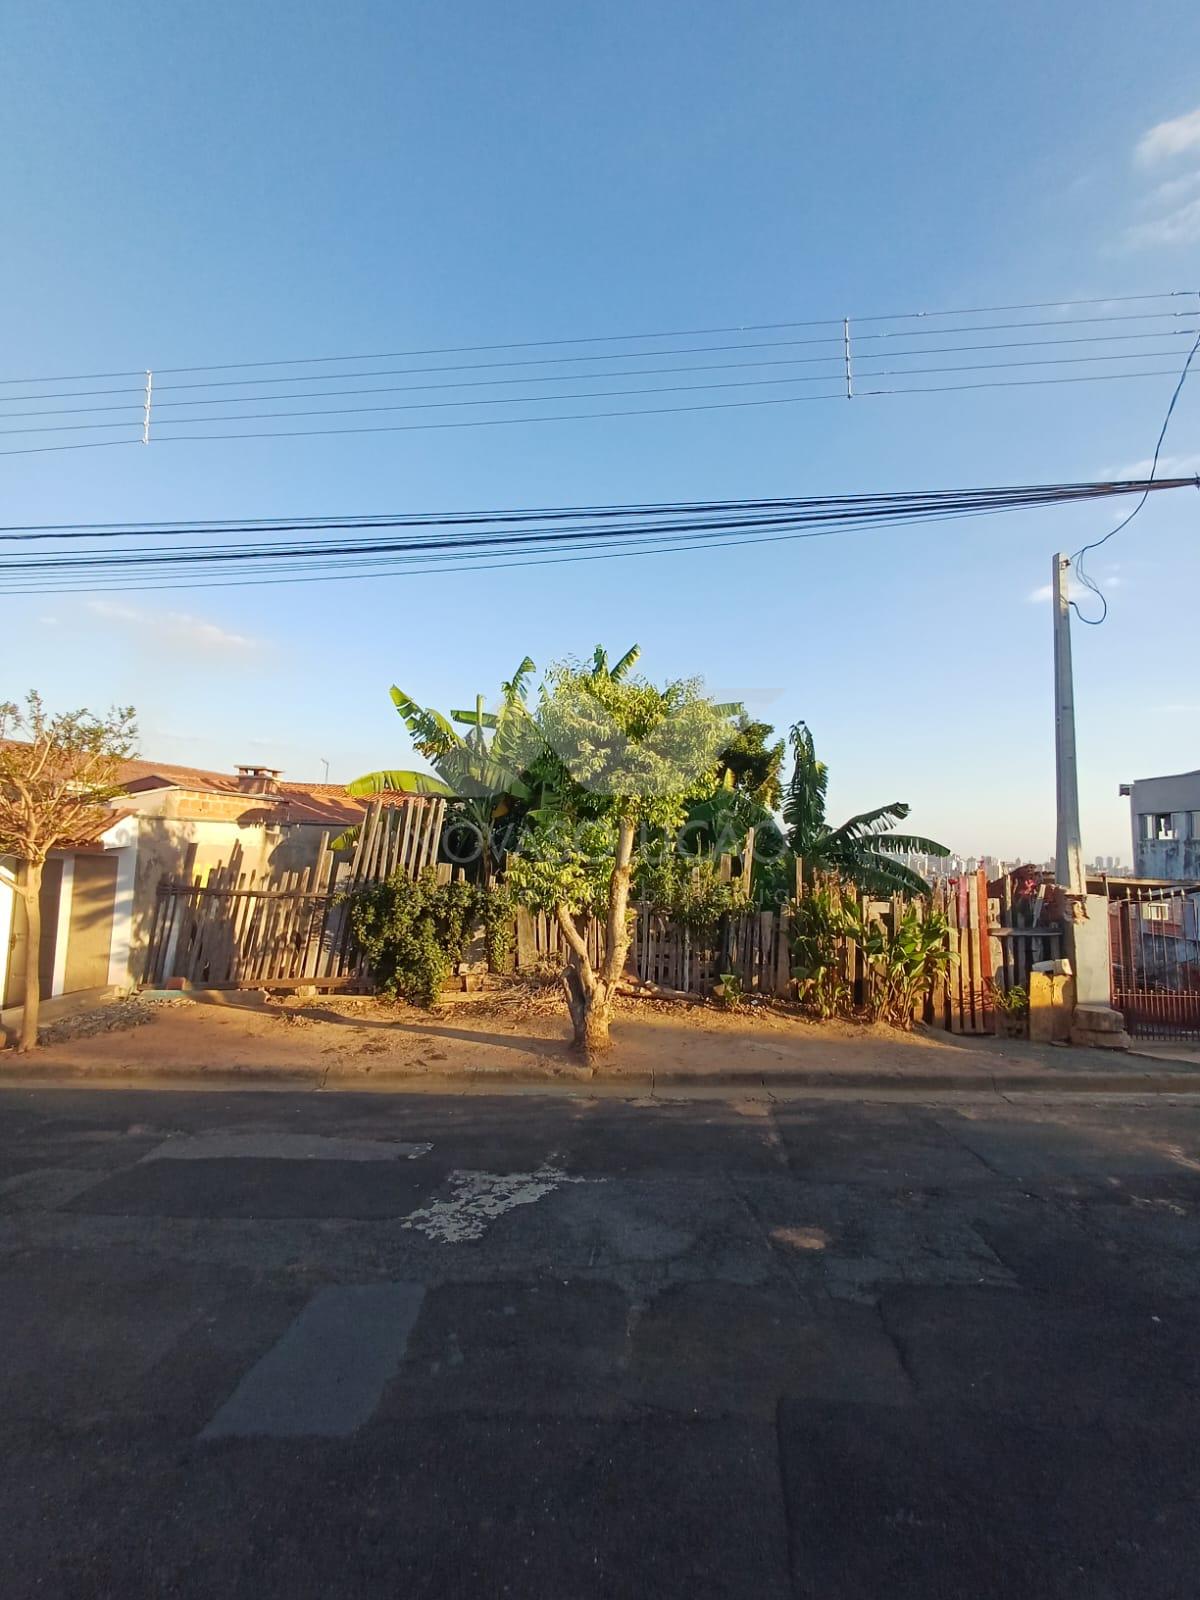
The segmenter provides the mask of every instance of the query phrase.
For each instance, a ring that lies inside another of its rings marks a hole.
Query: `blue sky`
[[[1200,11],[1186,0],[1006,6],[680,2],[238,4],[45,3],[9,10],[0,82],[4,376],[89,372],[1154,292],[1195,286],[1200,255]],[[3,694],[37,685],[54,704],[136,703],[146,754],[198,765],[272,760],[294,777],[345,776],[407,755],[388,684],[443,706],[492,689],[528,651],[537,661],[638,641],[652,676],[702,673],[722,698],[738,693],[779,726],[805,716],[831,769],[833,811],[908,798],[915,825],[961,850],[1046,855],[1054,847],[1049,608],[1036,598],[1056,550],[1108,529],[1116,515],[1095,507],[801,544],[497,572],[274,587],[6,600],[2,638]],[[717,498],[1092,479],[1148,460],[1173,380],[1155,379],[486,429],[168,445],[0,458],[4,523],[135,520]],[[1086,853],[1129,853],[1120,780],[1200,765],[1194,611],[1200,580],[1195,499],[1162,495],[1095,561],[1113,607],[1107,625],[1075,634]],[[1200,373],[1178,406],[1166,456],[1200,471]]]

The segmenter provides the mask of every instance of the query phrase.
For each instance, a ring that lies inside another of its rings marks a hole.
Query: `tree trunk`
[[[26,965],[21,1029],[16,1049],[20,1053],[36,1048],[38,1041],[38,1017],[40,1002],[41,889],[43,864],[38,862],[23,862],[20,874],[20,889],[25,909],[27,928],[26,953]]]
[[[635,826],[633,820],[623,818],[620,823],[615,864],[610,884],[605,956],[601,976],[613,992],[624,970],[629,947],[628,903],[632,876],[632,858],[635,839]]]
[[[581,931],[571,910],[561,905],[556,908],[556,916],[568,948],[568,963],[561,977],[573,1026],[573,1046],[589,1058],[609,1048],[609,1025],[612,989],[593,968],[587,949],[587,924]]]
[[[587,949],[586,931],[581,932],[569,907],[556,906],[556,917],[569,950],[568,964],[561,977],[574,1030],[573,1045],[589,1059],[610,1049],[610,1025],[613,1001],[629,948],[628,907],[635,833],[634,821],[622,819],[619,825],[618,843],[609,892],[605,955],[598,973],[593,967]]]
[[[580,1020],[575,1025],[574,1044],[589,1060],[608,1051],[611,1047],[610,1027],[612,1008],[612,992],[606,984],[599,981]]]
[[[589,1058],[606,1051],[610,1046],[611,988],[593,972],[584,972],[573,951],[563,978],[573,1028],[573,1046]]]

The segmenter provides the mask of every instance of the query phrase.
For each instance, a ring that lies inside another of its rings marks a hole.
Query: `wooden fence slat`
[[[143,982],[160,984],[173,976],[229,987],[327,980],[359,982],[366,970],[355,944],[343,892],[403,869],[414,874],[437,846],[443,801],[420,809],[371,806],[351,861],[338,860],[326,837],[314,863],[260,881],[235,858],[201,876],[165,878],[160,884],[148,934]],[[1012,906],[1006,885],[989,904],[984,872],[934,885],[930,906],[945,913],[952,963],[914,1007],[914,1016],[956,1033],[979,1033],[991,1026],[987,981],[1027,982],[1031,962],[1061,953],[1062,932],[1054,928],[1014,928],[991,920]],[[747,993],[787,995],[791,987],[791,906],[774,911],[745,910],[723,917],[711,933],[678,927],[643,904],[636,906],[627,969],[649,985],[706,995],[724,972],[737,972]],[[555,918],[521,909],[516,915],[517,969],[564,960],[565,947]],[[840,968],[858,1003],[869,1003],[874,976],[854,939],[841,940]],[[862,917],[897,925],[908,903],[899,896],[883,902],[859,895]],[[590,917],[585,934],[590,959],[597,967],[603,959],[604,925]],[[450,863],[438,865],[438,880],[451,880]]]
[[[356,884],[366,879],[382,806],[380,800],[373,800],[369,804],[364,821],[360,828],[352,873],[352,879]]]

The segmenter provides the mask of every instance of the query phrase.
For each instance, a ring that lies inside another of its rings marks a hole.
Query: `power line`
[[[974,501],[1009,501],[1014,498],[1094,498],[1097,493],[1135,493],[1144,485],[1141,479],[1044,485],[1012,485],[964,490],[902,491],[864,494],[739,498],[720,501],[684,501],[588,504],[583,506],[547,506],[466,511],[293,514],[256,518],[191,519],[187,521],[118,522],[0,525],[0,535],[24,538],[56,535],[66,530],[78,530],[89,536],[119,532],[265,532],[410,526],[416,527],[509,524],[551,519],[558,522],[589,518],[650,517],[679,514],[773,510],[803,512],[871,506],[917,506],[931,502],[956,503],[966,494]],[[1192,483],[1189,479],[1160,480],[1156,487],[1172,487]]]
[[[992,507],[983,509],[939,512],[929,517],[905,516],[886,519],[859,527],[810,529],[798,532],[732,537],[699,536],[694,542],[633,540],[614,549],[611,540],[593,542],[581,556],[558,552],[547,556],[524,556],[519,552],[481,552],[497,556],[495,560],[454,561],[443,552],[358,559],[349,570],[332,570],[334,563],[326,561],[284,564],[269,569],[268,575],[244,579],[224,577],[197,580],[170,578],[152,582],[139,581],[136,588],[148,590],[241,587],[283,583],[340,581],[379,575],[377,568],[396,574],[416,568],[422,575],[554,565],[577,562],[710,549],[715,546],[733,548],[743,545],[768,544],[909,526],[921,521],[963,520],[975,516],[992,514]],[[53,587],[31,580],[17,583],[6,592],[30,594],[127,591],[130,585],[125,581]],[[433,567],[427,563],[450,559],[453,564]],[[281,571],[289,576],[271,576]]]
[[[277,398],[287,401],[441,391],[541,383],[585,381],[591,379],[618,381],[627,377],[746,371],[773,367],[818,364],[843,370],[843,356],[834,355],[667,367],[626,369],[612,373],[561,374],[503,379],[459,380],[444,384],[391,385],[366,388],[317,390],[280,396],[247,395],[154,402],[158,423],[175,421],[159,417],[161,409],[262,402]],[[938,354],[974,353],[980,351],[1051,348],[1065,344],[1190,337],[1199,330],[1193,327],[1150,334],[1091,335],[1074,340],[1005,341],[978,345],[939,346],[920,350],[896,350],[858,356],[855,364]],[[871,368],[868,376],[995,370],[1009,367],[1043,365],[1050,366],[1148,359],[1173,353],[1169,350],[1142,350],[1082,356],[1055,356],[1012,361],[971,363],[929,368]],[[42,416],[91,415],[114,412],[137,412],[140,425],[145,389],[133,391],[139,398],[121,405],[61,408],[35,411],[0,411],[0,422]],[[469,403],[516,403],[528,399],[586,398],[575,393],[565,396],[504,397]],[[692,387],[734,387],[730,384],[682,385],[672,390],[607,390],[600,393],[683,392]],[[806,378],[763,380],[777,382],[823,381],[829,374]],[[80,398],[80,395],[64,394],[31,398]],[[287,416],[323,413],[280,412],[267,415]],[[337,376],[389,376],[387,372]],[[190,420],[237,421],[239,417]],[[7,432],[35,432],[40,430],[20,429]],[[61,431],[72,431],[72,425],[65,425]]]
[[[1082,622],[1090,626],[1100,626],[1106,620],[1108,613],[1107,599],[1083,567],[1083,557],[1090,551],[1102,546],[1127,527],[1143,508],[1153,488],[1160,454],[1175,407],[1188,376],[1194,358],[1200,348],[1200,335],[1197,335],[1184,363],[1165,413],[1155,447],[1150,472],[1141,496],[1131,511],[1117,525],[1101,538],[1084,545],[1070,559],[1081,582],[1100,599],[1102,607],[1101,616],[1093,619],[1085,618],[1074,601],[1069,602]],[[1200,488],[1200,476],[1196,485]]]
[[[1195,308],[1182,311],[1135,313],[1123,313],[1099,317],[1044,319],[1033,321],[976,324],[955,328],[889,330],[884,332],[857,335],[859,341],[887,339],[897,337],[931,337],[954,333],[972,333],[986,331],[1003,331],[1075,326],[1092,326],[1121,322],[1172,319],[1195,315]]]
[[[478,526],[448,536],[437,519],[403,520],[410,537],[337,543],[204,545],[41,556],[9,556],[9,572],[67,569],[139,569],[145,566],[249,560],[274,560],[299,556],[451,550],[569,541],[582,542],[598,537],[622,538],[651,531],[655,536],[712,531],[721,534],[818,523],[833,525],[875,521],[900,511],[909,516],[956,514],[963,511],[1018,509],[1131,491],[1110,484],[940,493],[905,497],[867,496],[852,502],[828,502],[799,508],[768,501],[753,509],[716,503],[700,514],[662,508],[655,516],[621,513],[587,521],[530,525]],[[392,532],[389,522],[378,522],[364,529],[370,533]],[[349,532],[344,523],[337,528],[305,529],[310,533]],[[679,515],[683,520],[661,520]]]
[[[562,394],[494,397],[321,409],[273,411],[218,416],[156,419],[156,426],[216,425],[254,420],[287,420],[300,417],[354,416],[393,412],[578,401],[591,398],[604,399],[630,396],[710,392],[716,390],[773,387],[829,381],[829,374],[760,379],[736,379],[723,382],[570,392]],[[871,373],[870,377],[931,375],[946,373],[987,371],[1031,366],[1146,359],[1169,352],[1142,352],[1113,356],[1068,357],[917,368],[887,368]],[[0,436],[115,429],[132,426],[129,421],[71,423],[28,428],[0,429]]]
[[[289,430],[256,430],[230,433],[158,435],[157,443],[328,437],[404,431],[435,431],[648,416],[668,415],[795,404],[823,400],[845,400],[844,389],[817,394],[736,401],[709,402],[692,406],[671,406],[552,414],[531,417],[483,418],[445,422],[425,422],[342,428]],[[967,384],[929,385],[855,390],[855,398],[863,398],[1061,384],[1135,380],[1145,378],[1176,375],[1173,368],[1129,373],[1099,374],[1071,377],[994,380]],[[0,450],[0,456],[24,455],[85,448],[141,444],[141,436],[124,440],[78,441],[67,444],[16,447]],[[203,419],[193,419],[198,426]]]
[[[376,536],[390,523],[407,529],[407,536],[334,541],[199,546],[8,557],[5,566],[7,592],[23,593],[104,588],[165,578],[168,586],[179,583],[189,569],[210,567],[219,580],[249,563],[266,576],[380,565],[396,570],[443,560],[478,568],[482,557],[508,561],[526,554],[559,554],[562,550],[611,551],[622,548],[650,553],[753,541],[767,542],[1025,509],[1183,486],[1194,480],[1161,480],[1151,484],[1116,482],[1042,485],[777,500],[666,504],[652,507],[566,508],[556,522],[536,510],[467,514],[476,525],[447,537],[444,514],[373,519],[341,518],[341,528],[360,526]],[[243,530],[228,528],[222,531],[265,532],[256,522]],[[205,524],[185,531],[204,534],[213,530]],[[542,526],[511,526],[531,518]],[[47,530],[26,530],[26,536],[36,537]],[[112,529],[102,529],[101,537],[114,538]],[[308,532],[332,532],[328,524]]]
[[[1191,290],[1172,290],[1154,294],[1105,296],[1068,300],[1057,300],[1007,305],[962,308],[940,311],[920,311],[895,314],[878,314],[858,317],[854,320],[866,322],[896,320],[903,318],[923,318],[985,314],[1036,309],[1063,309],[1078,306],[1141,302],[1190,295]]]
[[[687,329],[436,347],[362,354],[354,353],[155,368],[156,372],[169,377],[198,372],[260,370],[267,367],[326,364],[354,360],[406,359],[434,355],[483,353],[512,350],[560,348],[585,344],[620,343],[643,339],[664,339],[817,327],[841,328],[844,316]],[[971,316],[1034,309],[1067,310],[1082,306],[1123,303],[1142,303],[1179,297],[1188,291],[1173,290],[1150,294],[1044,301],[1002,306],[865,315],[852,318],[854,322],[920,321],[949,316]],[[0,379],[2,385],[91,381],[144,376],[145,366],[138,369]],[[1144,314],[1148,316],[1171,316],[1170,312]],[[1114,317],[1099,320],[1120,320]]]
[[[843,346],[843,334],[795,339],[775,339],[727,344],[676,347],[662,350],[642,350],[562,356],[404,368],[394,375],[511,369],[517,367],[563,365],[591,361],[623,361],[653,357],[831,345],[839,349]],[[902,335],[914,338],[1076,326],[1095,326],[1135,320],[1172,320],[1195,312],[1169,312],[1124,314],[1092,318],[1072,318],[1010,323],[978,324],[954,328],[911,329],[857,336],[860,341],[877,341]],[[267,363],[232,363],[225,367],[163,369],[166,374],[178,371],[222,371],[274,365],[312,365],[339,361],[400,359],[407,355],[401,352]],[[193,384],[162,384],[163,392],[177,392],[184,388],[243,387],[248,383],[271,384],[311,380],[313,375],[307,373],[300,378],[279,378],[211,380]],[[1155,337],[1157,330],[1143,330],[1138,337]],[[454,353],[432,351],[407,353],[411,355]],[[750,328],[743,330],[713,330],[754,332]]]

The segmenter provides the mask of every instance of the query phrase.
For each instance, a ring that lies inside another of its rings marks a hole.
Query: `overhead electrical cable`
[[[1101,602],[1102,610],[1099,618],[1086,618],[1073,599],[1069,603],[1081,621],[1090,626],[1099,626],[1107,619],[1108,605],[1106,597],[1084,567],[1083,558],[1087,553],[1104,545],[1126,528],[1143,509],[1152,491],[1157,487],[1156,474],[1161,451],[1175,408],[1188,377],[1194,359],[1200,349],[1200,334],[1196,339],[1188,353],[1167,407],[1154,450],[1149,474],[1140,497],[1132,509],[1118,524],[1102,537],[1082,546],[1070,559],[1079,579]]]
[[[1195,335],[1198,310],[1190,294],[1177,290],[1154,294],[1033,302],[868,316],[728,324],[712,327],[260,360],[34,378],[0,380],[0,434],[15,441],[0,452],[11,456],[155,443],[328,437],[678,415],[830,400],[944,393],[1047,384],[1132,381],[1168,375],[1158,364],[1176,338]],[[146,385],[55,390],[53,384],[144,377]],[[809,391],[686,403],[683,397],[730,391]],[[650,396],[680,396],[680,404],[634,407],[610,402]],[[348,419],[407,411],[415,420],[353,425]],[[701,381],[628,385],[628,379],[668,376]],[[716,364],[680,359],[709,351],[733,357]],[[998,378],[993,373],[1040,369],[1038,377]],[[917,384],[925,376],[972,379],[966,382]],[[357,402],[342,406],[299,404],[336,398]],[[474,414],[444,421],[431,415],[448,410]],[[998,340],[979,337],[995,330],[1022,335]],[[288,427],[342,418],[347,425]],[[252,421],[278,421],[276,429],[250,429]],[[1002,360],[970,359],[994,351],[1007,353]],[[1094,347],[1087,354],[1064,353],[1080,343]],[[115,435],[105,441],[82,436],[101,432]],[[379,365],[391,359],[410,363],[400,368]]]
[[[585,344],[627,343],[636,340],[700,337],[818,327],[841,328],[845,322],[925,321],[950,316],[974,316],[1035,309],[1068,310],[1083,306],[1149,302],[1179,298],[1189,291],[1173,290],[1150,294],[1056,300],[949,310],[924,310],[898,313],[726,325],[713,327],[620,334],[592,335],[549,339],[419,348],[408,350],[299,357],[154,368],[159,376],[173,376],[196,372],[250,370],[291,365],[315,365],[355,360],[408,359],[432,355],[483,353],[512,350],[560,348]],[[144,369],[0,379],[0,385],[88,381],[144,376]],[[1104,321],[1171,316],[1171,311],[1109,314],[1101,318],[1064,319],[1068,321]],[[1012,326],[1038,326],[1055,325],[1045,318],[1036,324],[1017,324]]]
[[[157,426],[175,426],[192,422],[214,423],[298,416],[353,414],[358,411],[420,409],[547,402],[642,394],[670,393],[829,381],[833,374],[680,385],[567,393],[558,395],[502,396],[465,400],[415,403],[383,407],[349,407],[331,411],[282,411],[213,417],[157,418]],[[942,366],[873,368],[864,375],[870,378],[1000,370],[1036,366],[1056,366],[1145,360],[1169,355],[1172,351],[1158,350],[956,364]],[[525,382],[553,381],[535,379],[487,380],[441,385],[390,386],[361,389],[313,391],[281,397],[239,396],[158,403],[160,410],[166,407],[261,403],[267,399],[295,400],[369,396]],[[636,369],[632,372],[589,376],[612,378],[695,372],[701,373],[794,364],[786,361],[735,363],[664,369]],[[85,407],[26,412],[0,412],[0,422],[43,416],[92,415],[104,412],[128,412],[136,408],[129,404],[119,406]],[[103,423],[84,423],[25,429],[0,429],[0,433],[32,433],[134,426],[133,421]],[[895,351],[869,360],[893,359],[927,352]],[[141,426],[141,406],[139,402],[136,426]],[[1185,333],[1192,336],[1199,330],[1190,327]],[[835,358],[815,358],[827,364]],[[955,347],[948,347],[948,353],[959,353]]]
[[[295,538],[295,519],[265,527],[258,520],[240,529],[235,525],[130,529],[123,536],[190,533],[208,536],[246,532],[255,536],[251,542],[123,549],[112,546],[123,534],[112,528],[4,530],[5,542],[89,534],[101,542],[96,550],[6,554],[0,571],[7,592],[52,592],[109,587],[115,578],[122,586],[185,582],[194,570],[211,571],[214,581],[232,577],[248,563],[262,578],[383,564],[397,570],[442,561],[459,570],[478,566],[481,558],[502,562],[527,555],[615,553],[620,547],[652,553],[744,542],[767,542],[1056,505],[1195,485],[1196,479],[1161,479],[1151,483],[1119,481],[757,501],[670,503],[650,507],[568,508],[557,514],[534,509],[470,514],[475,520],[467,527],[452,525],[459,513],[327,520],[301,527],[307,538]]]
[[[470,563],[471,571],[502,571],[518,568],[552,566],[587,561],[621,559],[640,555],[671,554],[678,550],[710,549],[712,544],[678,543],[668,546],[591,549],[580,555],[559,553],[546,556],[512,557]],[[139,589],[151,590],[272,586],[283,583],[347,581],[379,576],[364,563],[349,570],[331,571],[313,575],[307,565],[297,575],[162,581],[139,585]],[[782,543],[794,539],[828,538],[841,533],[869,532],[881,527],[909,526],[920,519],[908,517],[859,528],[810,530],[794,534],[751,537],[722,541],[726,547]],[[439,566],[424,566],[422,575],[451,574],[466,570],[461,563]],[[67,593],[81,590],[29,585],[14,591],[24,593]],[[946,512],[928,520],[945,520],[992,514],[987,509],[974,512]],[[123,591],[128,589],[128,584],[108,583],[88,587],[87,592]],[[385,564],[392,574],[411,569],[411,563],[399,567],[393,559]],[[440,558],[422,557],[425,562]]]

